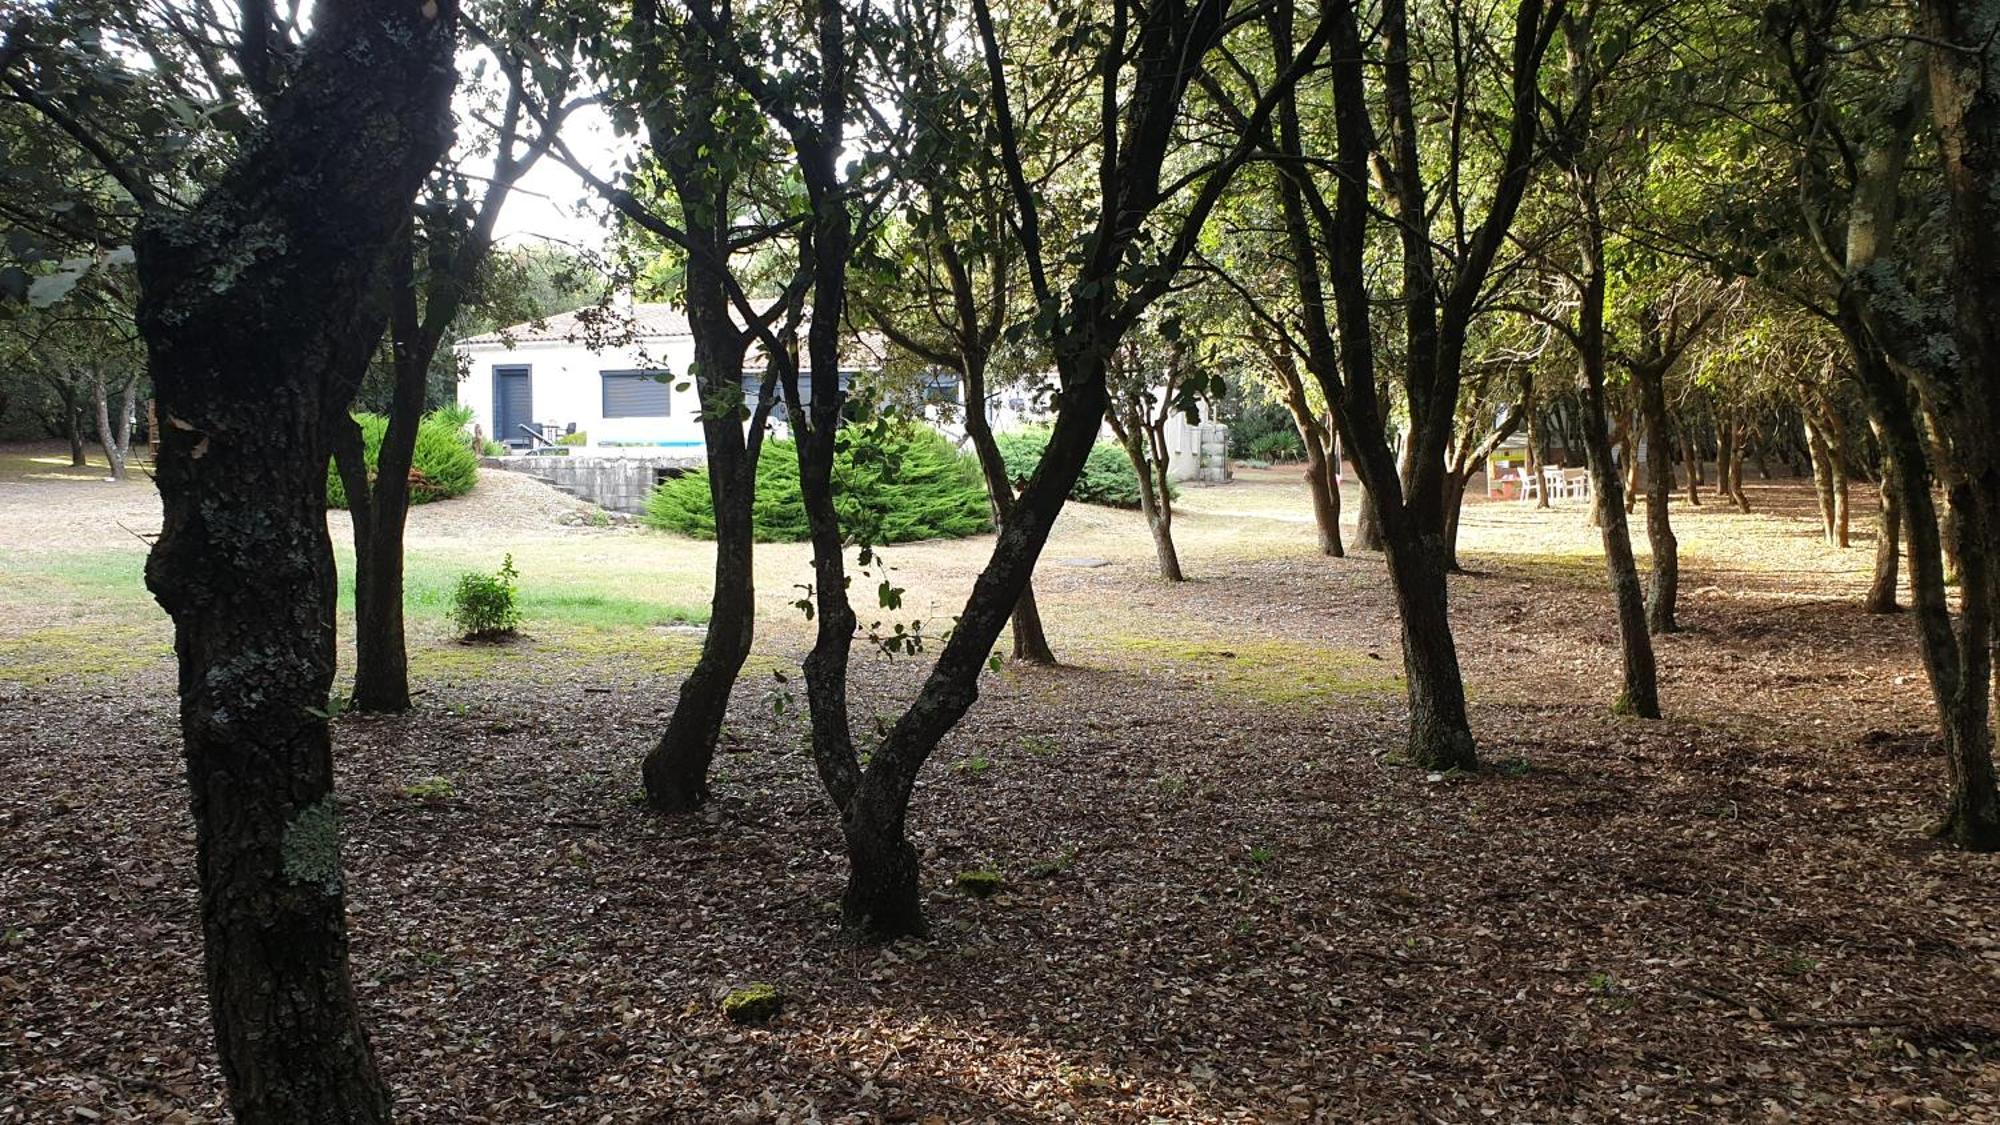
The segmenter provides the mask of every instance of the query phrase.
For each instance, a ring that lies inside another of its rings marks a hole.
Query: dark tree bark
[[[330,430],[356,388],[385,317],[380,301],[384,261],[419,183],[449,142],[454,9],[374,0],[322,0],[286,87],[267,99],[269,120],[257,139],[189,213],[149,212],[135,242],[142,293],[138,313],[163,427],[157,471],[165,522],[147,565],[147,584],[174,621],[187,771],[193,799],[209,1003],[232,1111],[241,1123],[386,1122],[391,1098],[374,1068],[349,981],[342,877],[326,708],[334,667],[334,573],[323,505]]]
[[[1959,699],[1979,688],[1993,692],[1991,643],[1996,557],[2000,557],[2000,398],[2000,202],[1994,195],[2000,179],[2000,63],[1993,46],[2000,31],[2000,13],[1975,0],[1922,0],[1919,6],[1929,59],[1930,103],[1939,138],[1951,217],[1953,329],[1960,395],[1952,428],[1955,457],[1965,482],[1952,488],[1953,510],[1960,518],[1961,630],[1971,638],[1961,644]],[[1941,832],[1962,846],[1982,850],[2000,850],[2000,793],[1995,784],[1989,699],[1976,739],[1969,730],[1950,757],[1951,801]],[[1921,519],[1918,499],[1904,477],[1900,494],[1914,547]],[[1912,586],[1918,568],[1912,559]]]
[[[983,355],[978,363],[967,362],[966,385],[968,389],[967,431],[980,465],[997,526],[1005,521],[1014,501],[1014,490],[995,436],[983,411],[985,361]],[[1014,659],[1052,668],[1058,662],[1047,637],[1031,581],[1024,588],[1011,617],[1012,653]],[[971,408],[973,390],[978,393],[981,409],[976,411]]]
[[[1379,146],[1369,117],[1367,59],[1354,7],[1340,6],[1321,12],[1321,24],[1333,30],[1330,70],[1336,135],[1335,201],[1329,206],[1315,178],[1306,173],[1295,98],[1283,98],[1278,116],[1284,211],[1309,365],[1343,425],[1342,436],[1375,506],[1401,619],[1410,720],[1407,759],[1431,769],[1476,768],[1478,760],[1449,622],[1445,533],[1446,448],[1454,434],[1467,330],[1499,248],[1507,235],[1535,163],[1541,64],[1563,7],[1530,0],[1517,6],[1510,48],[1510,109],[1503,157],[1484,216],[1469,230],[1447,276],[1439,276],[1435,252],[1420,217],[1431,214],[1421,162],[1411,71],[1408,14],[1402,0],[1384,0],[1381,22],[1385,50],[1380,86],[1387,127],[1382,153],[1392,169],[1393,206],[1403,247],[1401,308],[1405,340],[1404,380],[1411,416],[1407,474],[1399,474],[1388,446],[1375,380],[1370,295],[1361,257],[1370,215],[1366,193]],[[1288,25],[1271,35],[1282,67],[1290,38]],[[1337,348],[1326,316],[1328,280],[1339,325]]]

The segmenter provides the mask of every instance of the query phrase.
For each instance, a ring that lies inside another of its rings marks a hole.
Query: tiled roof
[[[655,339],[690,335],[689,322],[683,312],[665,303],[634,303],[629,305],[593,306],[554,315],[541,322],[525,323],[458,341],[462,345],[476,345],[549,341],[616,342],[626,339]]]

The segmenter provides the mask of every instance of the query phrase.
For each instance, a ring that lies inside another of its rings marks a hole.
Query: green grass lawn
[[[32,683],[63,675],[95,679],[118,676],[171,656],[171,630],[143,583],[145,555],[141,550],[111,550],[0,554],[0,678]],[[662,573],[655,563],[664,541],[647,538],[607,559],[601,554],[555,550],[531,542],[517,556],[522,629],[540,650],[607,656],[661,669],[684,666],[695,646],[690,637],[661,637],[659,627],[706,622],[705,589],[693,583],[701,571]],[[474,650],[454,644],[447,616],[460,574],[498,568],[489,552],[419,549],[407,558],[405,592],[413,666],[418,674],[474,674],[505,658],[505,649]],[[351,660],[353,595],[351,548],[335,548],[341,581],[339,606],[343,669]]]

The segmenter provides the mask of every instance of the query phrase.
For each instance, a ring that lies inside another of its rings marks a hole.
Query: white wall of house
[[[472,408],[475,422],[486,436],[504,441],[522,437],[518,434],[502,435],[495,431],[494,393],[496,368],[529,368],[532,420],[564,433],[570,426],[587,434],[592,455],[699,454],[703,441],[694,387],[682,388],[693,360],[692,339],[668,337],[632,345],[594,349],[583,343],[565,340],[462,344],[457,350],[462,362],[457,401]],[[666,414],[658,416],[604,417],[604,372],[661,369],[668,371]]]

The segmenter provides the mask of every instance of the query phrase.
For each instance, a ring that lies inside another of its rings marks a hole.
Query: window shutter
[[[635,417],[667,417],[670,413],[670,388],[665,371],[608,371],[601,373],[603,388],[603,417],[608,418]]]

